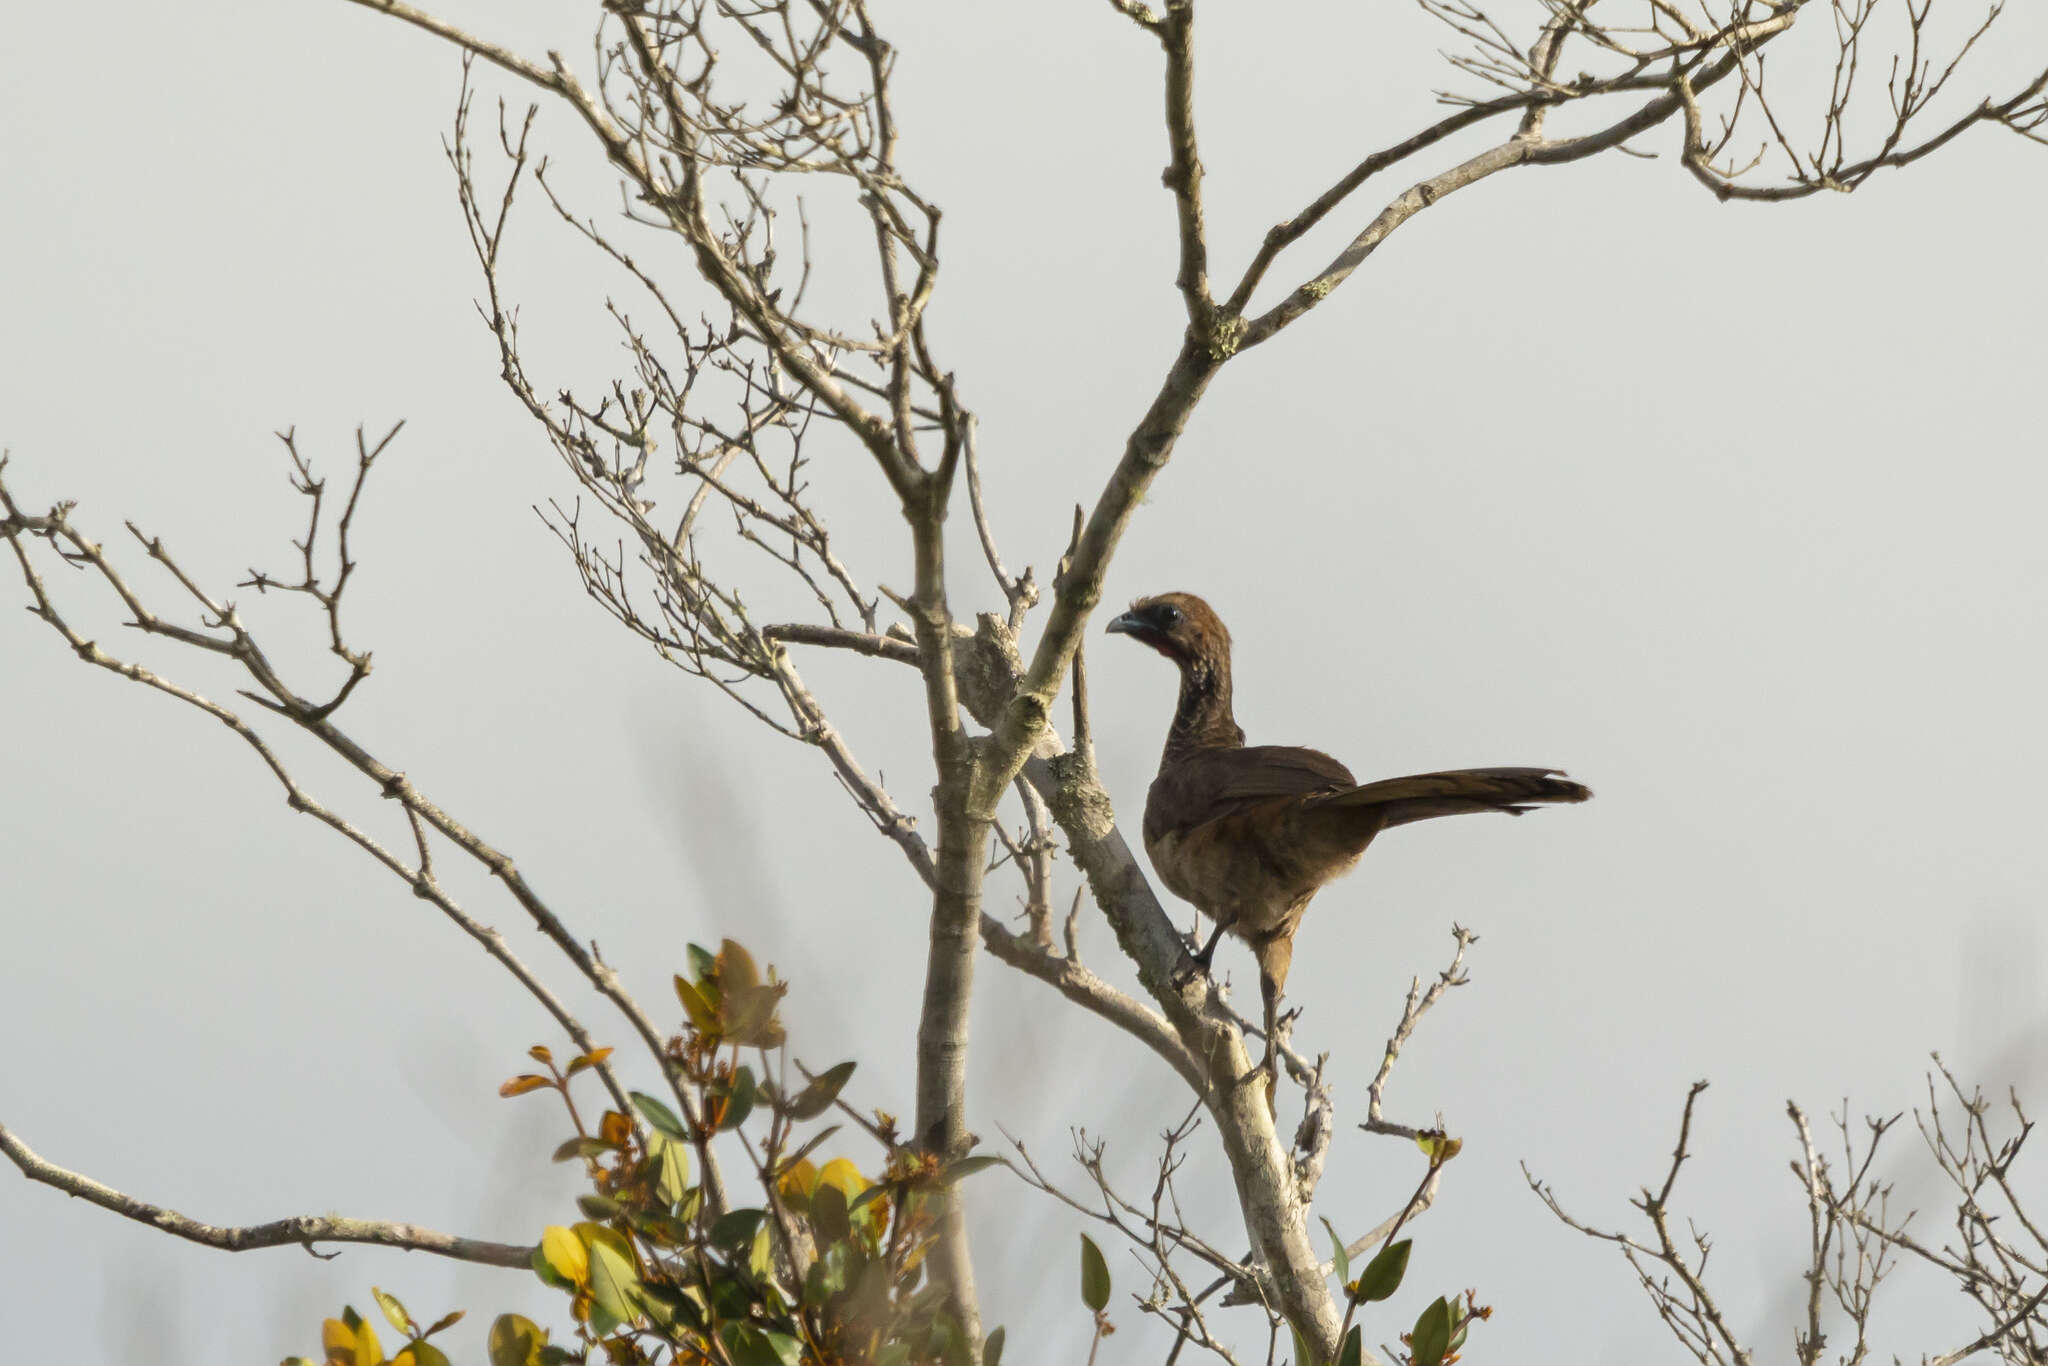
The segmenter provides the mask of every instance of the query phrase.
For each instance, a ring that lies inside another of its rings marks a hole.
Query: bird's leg
[[[1263,1060],[1258,1071],[1264,1072],[1269,1112],[1276,1113],[1278,1004],[1281,987],[1272,974],[1262,970],[1260,980],[1264,1012],[1265,1047]]]
[[[1209,974],[1212,965],[1214,954],[1229,922],[1219,920],[1204,946],[1190,957],[1189,961],[1176,976],[1175,986],[1183,985],[1197,974]]]

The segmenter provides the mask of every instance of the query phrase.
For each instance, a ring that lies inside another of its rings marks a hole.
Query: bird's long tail
[[[1562,771],[1527,767],[1500,767],[1449,771],[1389,779],[1310,799],[1307,808],[1372,812],[1380,829],[1442,816],[1491,811],[1518,815],[1538,804],[1583,802],[1593,795],[1588,788],[1563,776]]]

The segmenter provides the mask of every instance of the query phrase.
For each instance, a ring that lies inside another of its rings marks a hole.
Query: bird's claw
[[[1199,976],[1208,976],[1211,970],[1212,960],[1210,956],[1191,952],[1174,970],[1171,980],[1171,985],[1176,991],[1185,988]]]

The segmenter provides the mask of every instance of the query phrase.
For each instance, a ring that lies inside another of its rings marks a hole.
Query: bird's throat
[[[1229,665],[1198,659],[1183,666],[1178,703],[1165,748],[1166,762],[1198,750],[1243,747],[1244,733],[1234,720]]]

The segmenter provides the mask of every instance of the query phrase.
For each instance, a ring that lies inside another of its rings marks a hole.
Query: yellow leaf
[[[345,1310],[345,1319],[328,1319],[323,1322],[322,1343],[329,1366],[383,1366],[384,1359],[380,1345],[373,1329],[351,1310]]]
[[[674,979],[676,993],[685,1011],[690,1023],[699,1033],[715,1037],[720,1034],[718,1018],[696,986],[678,974]]]
[[[529,1319],[514,1313],[498,1316],[489,1330],[487,1341],[488,1358],[492,1366],[534,1366],[541,1346],[545,1345],[548,1334]]]
[[[816,1184],[830,1185],[839,1190],[849,1203],[872,1184],[862,1175],[851,1161],[842,1157],[831,1160],[818,1175]]]
[[[534,1074],[524,1074],[510,1079],[500,1085],[499,1092],[500,1098],[509,1098],[554,1085],[550,1078]]]
[[[355,1335],[349,1327],[338,1319],[329,1318],[322,1322],[322,1346],[328,1362],[343,1366],[355,1366]]]
[[[529,1049],[529,1056],[534,1060],[545,1065],[550,1064],[552,1060],[551,1050],[544,1045],[538,1044]]]
[[[1433,1166],[1440,1166],[1458,1155],[1463,1145],[1463,1140],[1451,1137],[1441,1130],[1428,1130],[1417,1135],[1416,1142],[1419,1149],[1430,1159]]]
[[[583,1241],[570,1229],[562,1226],[549,1226],[544,1230],[541,1241],[542,1256],[555,1272],[578,1287],[585,1286],[589,1276],[588,1253]]]
[[[820,1180],[819,1171],[808,1157],[800,1160],[783,1173],[778,1184],[781,1192],[786,1195],[808,1196],[816,1189]]]
[[[401,1303],[395,1297],[372,1285],[372,1294],[387,1319],[398,1332],[408,1334],[412,1331],[413,1325],[409,1315]]]

